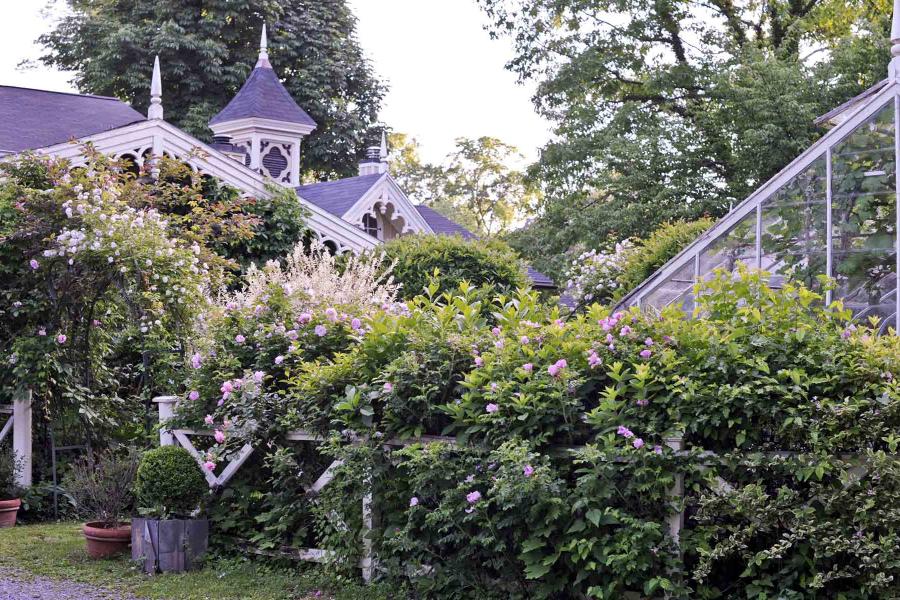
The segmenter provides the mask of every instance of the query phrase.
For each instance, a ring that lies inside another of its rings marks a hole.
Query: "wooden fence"
[[[17,459],[21,461],[21,468],[16,474],[16,483],[23,487],[31,487],[32,481],[32,391],[28,390],[15,397],[12,405],[0,405],[0,444],[9,436],[12,435],[12,449]]]

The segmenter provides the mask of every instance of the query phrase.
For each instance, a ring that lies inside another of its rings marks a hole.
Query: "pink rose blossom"
[[[324,337],[327,333],[327,329],[322,325],[321,324],[316,326],[314,330],[316,335],[320,337]]]
[[[644,442],[641,438],[637,438],[633,440],[632,444],[635,449],[639,449],[643,447],[644,446]]]
[[[661,446],[659,445],[655,445],[653,448],[653,452],[656,454],[662,454],[663,452],[663,450]]]
[[[217,406],[220,407],[224,405],[224,401],[227,396],[223,396],[223,398],[219,399],[217,402]]]
[[[622,436],[627,439],[635,436],[632,431],[626,427],[622,425],[620,425],[617,430],[617,434]]]
[[[299,324],[305,324],[310,322],[312,318],[311,314],[307,312],[304,312],[299,315],[298,320]]]
[[[478,502],[482,497],[481,492],[476,490],[471,492],[466,495],[466,499],[469,504],[474,504]]]
[[[412,507],[414,507],[418,505],[419,501],[417,497],[411,497],[409,502],[409,506]]]
[[[67,336],[64,334],[59,334],[56,339],[57,343],[61,345],[65,344],[67,340]]]
[[[389,393],[393,391],[393,384],[390,382],[385,382],[383,387],[384,387],[385,392]]]
[[[204,467],[207,471],[212,472],[214,471],[216,467],[216,463],[213,462],[208,460],[204,463]]]
[[[501,329],[498,327],[493,327],[491,331],[494,336],[500,336],[501,334]]]
[[[29,264],[32,270],[37,270],[40,266],[38,261],[34,259],[29,260]]]
[[[632,330],[628,325],[626,325],[621,328],[620,332],[620,336],[626,336],[631,334]]]
[[[208,425],[212,425],[214,423],[214,419],[212,415],[207,414],[204,419],[204,423]]]
[[[191,364],[193,369],[200,369],[202,362],[202,357],[199,353],[195,353],[191,358]]]
[[[42,337],[47,335],[46,328],[42,327],[40,327],[37,332],[37,335]]]
[[[192,390],[189,394],[189,396],[188,396],[191,401],[195,401],[199,399],[200,395],[198,391],[194,390]]]
[[[333,322],[337,320],[337,311],[333,308],[329,307],[325,312],[326,318]]]
[[[235,336],[235,342],[238,344],[243,344],[246,340],[245,336],[241,335],[243,334],[239,334]]]
[[[277,365],[281,365],[283,363],[284,359],[284,357],[280,355],[274,359],[274,363]]]
[[[558,366],[554,364],[555,365],[550,365],[547,369],[548,372],[551,376],[556,377],[558,376],[561,370]]]
[[[533,364],[531,363],[525,363],[522,367],[525,372],[529,374],[533,372]]]
[[[525,477],[530,477],[532,476],[534,472],[534,468],[530,465],[526,465],[523,469],[523,473]]]
[[[526,345],[530,343],[530,339],[527,335],[523,335],[520,339],[520,342],[522,345]]]
[[[216,443],[221,444],[225,441],[225,435],[223,431],[219,430],[215,430],[214,433],[214,438],[216,442]]]
[[[253,375],[253,380],[257,383],[262,383],[265,375],[265,372],[261,371],[256,371]]]
[[[485,411],[490,414],[495,413],[499,411],[499,406],[495,403],[490,403],[485,406]]]
[[[361,323],[360,319],[354,317],[351,321],[351,328],[356,331],[360,329],[362,324]]]
[[[474,363],[476,367],[481,367],[485,364],[484,363],[483,359],[479,356],[474,359]]]
[[[651,337],[647,337],[644,341],[644,344],[649,347],[654,345],[654,342],[652,338]]]
[[[228,393],[232,392],[234,388],[233,387],[232,383],[229,381],[225,381],[222,385],[220,389],[220,391],[224,393]]]
[[[645,359],[649,359],[652,355],[652,351],[648,349],[643,349],[639,354],[640,357]]]

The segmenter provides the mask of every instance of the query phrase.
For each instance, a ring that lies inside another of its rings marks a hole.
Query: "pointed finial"
[[[890,40],[892,45],[891,50],[892,57],[889,68],[889,74],[892,79],[900,79],[900,0],[894,0],[892,23]]]
[[[386,161],[388,155],[387,140],[386,133],[383,129],[382,133],[380,150],[379,157],[382,162]]]
[[[150,105],[148,111],[148,119],[163,120],[162,92],[160,68],[159,59],[156,55],[154,62],[150,92],[151,96]]]
[[[258,61],[256,67],[264,66],[270,66],[268,53],[267,32],[266,24],[263,22],[260,43],[260,49]]]

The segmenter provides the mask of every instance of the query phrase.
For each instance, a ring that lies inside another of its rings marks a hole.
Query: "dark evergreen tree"
[[[38,40],[48,50],[42,59],[47,65],[74,72],[73,82],[81,92],[115,96],[145,110],[149,102],[149,88],[153,56],[158,54],[163,67],[164,102],[167,120],[201,138],[210,138],[207,121],[227,104],[246,79],[257,58],[261,26],[268,23],[270,61],[295,100],[312,116],[319,126],[304,143],[303,170],[319,178],[355,174],[357,151],[368,143],[367,135],[375,121],[386,86],[378,80],[355,37],[356,20],[345,0],[153,0],[66,0],[71,14]]]

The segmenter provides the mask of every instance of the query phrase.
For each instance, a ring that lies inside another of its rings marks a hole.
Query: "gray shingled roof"
[[[45,147],[118,128],[144,120],[146,117],[118,99],[107,97],[56,92],[9,86],[0,86],[0,155]]]
[[[385,175],[383,174],[362,175],[333,181],[308,184],[296,188],[297,193],[304,199],[337,216],[341,217],[367,192]]]
[[[264,118],[283,122],[307,125],[315,127],[316,123],[295,101],[282,84],[267,60],[261,60],[253,70],[247,80],[234,98],[227,104],[225,108],[210,120],[209,125],[246,118]]]

